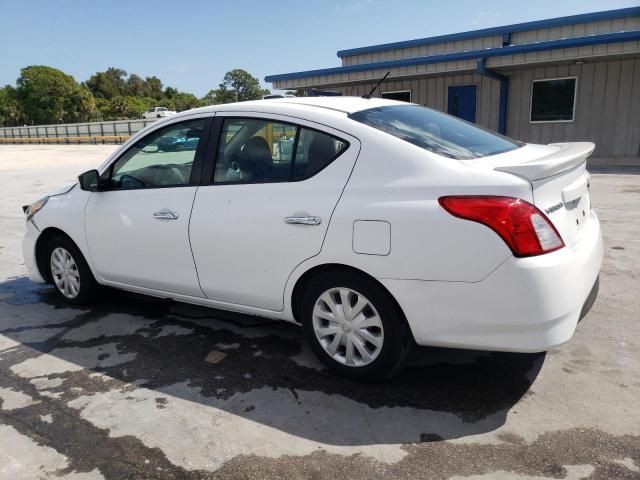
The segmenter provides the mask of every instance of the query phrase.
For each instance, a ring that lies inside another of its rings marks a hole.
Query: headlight
[[[23,206],[23,211],[26,215],[27,221],[31,219],[34,215],[44,207],[50,197],[47,196],[27,206]]]

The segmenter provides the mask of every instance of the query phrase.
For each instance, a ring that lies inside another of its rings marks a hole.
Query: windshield
[[[431,152],[447,157],[462,160],[479,158],[506,152],[519,148],[522,144],[513,140],[454,117],[428,108],[416,105],[393,105],[363,110],[350,114],[349,118],[385,132]]]

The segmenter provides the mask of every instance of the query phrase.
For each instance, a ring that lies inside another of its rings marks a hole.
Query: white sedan
[[[213,106],[184,112],[145,127],[97,168],[80,175],[79,182],[27,206],[24,256],[32,281],[52,283],[65,301],[81,305],[95,298],[100,285],[301,324],[312,349],[330,370],[353,379],[376,379],[398,372],[413,344],[519,352],[542,352],[569,340],[596,293],[603,252],[599,220],[591,207],[586,159],[595,147],[590,143],[536,145],[520,143],[442,113],[416,105],[378,99],[331,97],[278,99]],[[190,147],[165,150],[157,146],[172,142]]]

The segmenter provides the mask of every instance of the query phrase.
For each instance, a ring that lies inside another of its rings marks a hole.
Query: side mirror
[[[99,173],[96,169],[82,173],[78,178],[80,189],[87,191],[96,192],[100,190]]]

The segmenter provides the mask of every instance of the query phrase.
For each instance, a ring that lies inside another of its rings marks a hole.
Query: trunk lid
[[[543,145],[527,145],[519,149],[502,154],[464,162],[475,167],[489,168],[517,176],[529,182],[532,186],[533,202],[547,217],[554,225],[568,248],[578,244],[585,225],[589,222],[591,206],[589,193],[590,183],[589,175],[586,169],[586,159],[594,150],[594,144],[589,142],[574,142]]]

